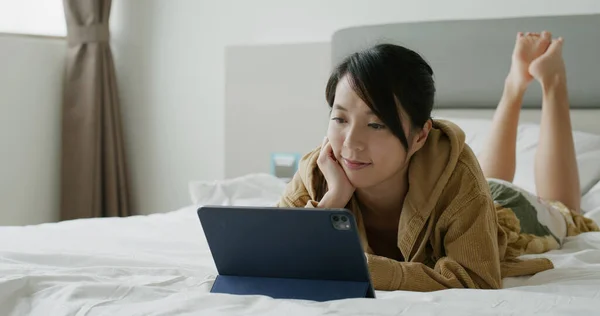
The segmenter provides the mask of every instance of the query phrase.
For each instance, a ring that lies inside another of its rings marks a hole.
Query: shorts
[[[569,234],[569,225],[574,226],[573,217],[571,211],[563,203],[556,201],[549,201],[542,199],[531,193],[507,181],[496,179],[488,179],[491,194],[497,209],[510,209],[518,220],[520,227],[520,233],[532,235],[544,238],[551,238],[556,241],[556,245],[549,248],[556,248],[561,246],[564,240]]]

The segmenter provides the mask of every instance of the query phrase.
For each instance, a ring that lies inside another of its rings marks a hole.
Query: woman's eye
[[[334,117],[330,120],[336,121],[338,123],[343,123],[346,121],[343,119],[338,117]]]
[[[374,129],[378,130],[386,128],[385,127],[385,125],[380,124],[376,123],[370,123],[369,126]]]

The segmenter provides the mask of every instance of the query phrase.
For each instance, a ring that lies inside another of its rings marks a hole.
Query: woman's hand
[[[321,150],[317,161],[317,165],[327,181],[328,189],[318,205],[319,208],[344,208],[351,198],[354,193],[355,189],[349,180],[346,174],[336,159],[334,155],[332,147],[326,136],[320,149]]]

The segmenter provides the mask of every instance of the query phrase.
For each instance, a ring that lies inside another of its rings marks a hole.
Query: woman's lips
[[[349,169],[352,170],[358,170],[362,169],[371,165],[371,163],[366,163],[349,159],[343,158],[344,165]]]

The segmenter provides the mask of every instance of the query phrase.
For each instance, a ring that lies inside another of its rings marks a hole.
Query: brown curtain
[[[66,77],[62,118],[61,214],[61,220],[95,217],[131,216],[128,195],[128,185],[121,125],[120,110],[113,59],[109,43],[109,19],[112,0],[63,0],[67,27],[67,40],[68,44]]]

